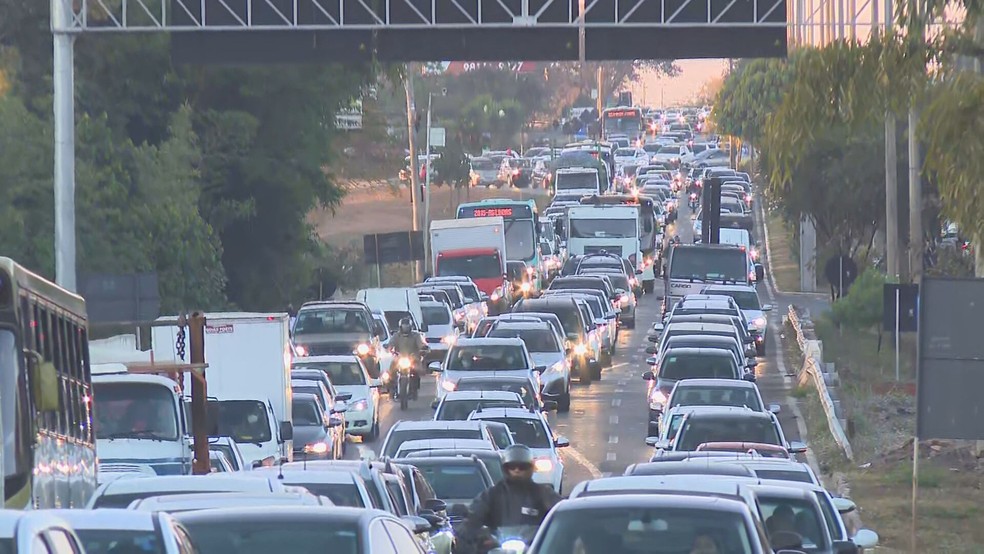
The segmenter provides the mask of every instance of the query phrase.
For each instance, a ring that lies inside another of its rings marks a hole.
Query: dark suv
[[[298,353],[303,356],[344,355],[356,354],[362,359],[372,378],[379,378],[379,338],[372,314],[367,305],[357,302],[317,301],[305,303],[299,310],[291,333]]]

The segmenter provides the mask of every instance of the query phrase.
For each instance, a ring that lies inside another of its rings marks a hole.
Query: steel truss
[[[256,31],[319,30],[348,29],[353,30],[507,28],[572,28],[581,26],[578,0],[50,0],[62,3],[67,16],[64,21],[52,20],[52,31],[57,34],[132,32]],[[786,27],[786,0],[585,0],[584,29],[714,27],[775,28]]]

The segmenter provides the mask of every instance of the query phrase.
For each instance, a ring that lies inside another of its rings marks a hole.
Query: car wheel
[[[567,383],[567,389],[560,396],[558,400],[558,413],[568,413],[570,410],[571,402],[571,398],[570,383]]]
[[[635,327],[635,320],[634,315],[632,318],[625,320],[625,327],[628,329],[634,329]]]
[[[644,281],[643,284],[643,289],[645,293],[649,294],[653,293],[655,286],[655,280],[650,280],[652,281]]]
[[[757,344],[756,347],[756,355],[760,357],[762,357],[766,355],[766,344],[764,340],[761,344]]]
[[[369,432],[365,437],[366,442],[373,442],[378,438],[379,434],[379,427],[378,422],[374,422]]]
[[[598,363],[593,363],[595,364],[591,364],[591,368],[592,378],[595,380],[600,381],[602,377],[602,364]]]
[[[652,436],[658,436],[659,434],[659,429],[657,425],[653,425],[651,422],[648,426],[647,433],[648,431],[647,437]]]
[[[578,373],[579,377],[579,383],[585,385],[590,385],[592,380],[592,370],[589,363],[584,363],[580,365]]]

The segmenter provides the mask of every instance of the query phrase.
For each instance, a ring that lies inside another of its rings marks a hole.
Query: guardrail
[[[846,421],[843,416],[841,404],[836,391],[839,381],[834,365],[823,363],[823,341],[817,340],[808,311],[801,312],[793,305],[789,305],[787,320],[794,331],[796,339],[804,358],[799,374],[800,385],[808,381],[812,382],[817,391],[827,419],[830,432],[848,460],[853,461],[853,451],[845,430]]]

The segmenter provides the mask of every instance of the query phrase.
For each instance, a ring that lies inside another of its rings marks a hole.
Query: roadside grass
[[[948,452],[930,458],[928,448],[922,446],[919,464],[919,488],[917,504],[917,548],[911,548],[912,512],[912,453],[905,440],[911,439],[915,421],[914,399],[912,395],[914,344],[904,336],[901,345],[903,383],[896,387],[894,376],[894,346],[889,336],[884,337],[881,354],[877,350],[877,333],[839,332],[825,316],[815,321],[817,336],[824,341],[824,360],[836,363],[841,380],[840,394],[849,418],[848,432],[855,455],[853,464],[846,459],[830,434],[823,408],[812,384],[795,388],[791,394],[798,400],[810,440],[809,446],[819,462],[822,474],[841,473],[849,484],[852,498],[857,502],[862,525],[879,533],[879,552],[941,552],[957,554],[984,553],[984,496],[984,473]],[[797,368],[802,359],[791,329],[787,328],[784,350],[788,366]]]
[[[766,211],[766,223],[769,233],[769,239],[767,247],[770,251],[771,270],[777,288],[782,291],[793,292],[800,291],[800,283],[799,266],[791,248],[791,232],[779,214]]]

